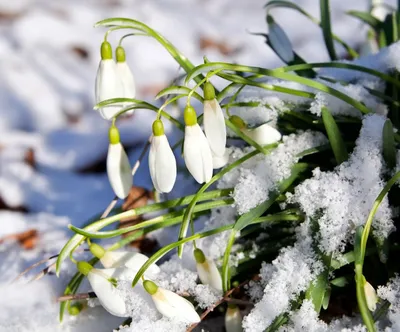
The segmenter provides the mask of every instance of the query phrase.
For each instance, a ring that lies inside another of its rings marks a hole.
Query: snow
[[[108,124],[92,109],[95,72],[99,62],[99,47],[105,30],[91,27],[97,20],[114,16],[129,16],[143,21],[162,33],[195,64],[201,64],[205,54],[213,61],[227,61],[272,68],[282,64],[260,38],[250,36],[247,31],[266,31],[265,15],[262,10],[265,0],[250,0],[245,2],[182,0],[144,1],[50,1],[21,0],[0,2],[0,35],[0,171],[0,197],[7,207],[17,211],[0,210],[0,238],[33,229],[38,230],[38,242],[33,250],[25,250],[14,239],[0,243],[0,308],[0,331],[109,331],[118,327],[123,321],[110,315],[99,306],[85,308],[78,317],[66,317],[62,325],[58,321],[58,304],[56,300],[75,271],[73,264],[64,264],[60,280],[50,275],[32,283],[26,283],[45,266],[36,269],[18,283],[9,283],[24,269],[38,260],[58,253],[71,234],[66,227],[71,223],[80,227],[91,217],[104,209],[113,196],[108,180],[101,166],[106,157]],[[343,215],[334,216],[328,205],[333,198],[340,205],[349,195],[355,197],[345,202],[343,213],[356,204],[361,209],[351,212],[354,219],[351,229],[363,222],[375,197],[383,185],[380,173],[384,166],[380,156],[380,136],[383,117],[377,116],[363,118],[364,127],[351,160],[352,166],[345,164],[333,172],[327,173],[316,170],[313,178],[302,187],[298,187],[293,198],[309,216],[315,213],[309,202],[313,195],[320,195],[332,179],[337,185],[338,197],[323,197],[320,201],[326,217],[321,220],[321,226],[333,225],[322,230],[322,249],[328,252],[341,249],[349,239],[344,231]],[[225,176],[218,184],[219,188],[234,187],[235,205],[213,211],[209,219],[202,218],[205,230],[234,223],[237,211],[244,213],[268,197],[268,191],[289,174],[291,166],[297,162],[296,154],[307,148],[326,143],[326,138],[316,133],[306,132],[283,137],[283,144],[269,156],[258,155]],[[261,273],[262,281],[252,291],[254,300],[260,300],[253,311],[245,320],[245,326],[252,331],[262,330],[277,314],[289,309],[289,302],[305,289],[320,269],[308,242],[297,242],[294,247],[286,248],[272,264],[264,264]],[[124,41],[128,61],[138,84],[138,97],[153,103],[153,95],[177,76],[178,65],[159,44],[149,38],[136,37]],[[240,115],[253,126],[270,121],[274,126],[279,114],[295,104],[313,103],[309,111],[318,115],[323,104],[336,113],[361,117],[358,112],[324,93],[318,93],[313,101],[278,93],[246,88],[237,101],[258,101],[267,106],[231,109],[232,114]],[[220,298],[210,287],[198,284],[192,254],[192,246],[187,244],[182,262],[175,258],[161,265],[160,285],[176,292],[188,292],[203,310]],[[296,52],[311,62],[328,60],[320,29],[299,14],[275,8],[271,13],[288,35]],[[143,301],[132,293],[129,282],[121,282],[117,288],[125,295],[135,320],[130,327],[122,327],[120,331],[184,331],[186,327],[163,318]],[[134,115],[118,121],[122,143],[127,147],[131,163],[137,159],[150,133],[155,114],[147,110],[137,110]],[[356,0],[349,2],[332,2],[332,20],[337,34],[354,46],[361,45],[367,28],[343,12],[349,9],[366,9],[367,1]],[[382,91],[383,85],[367,75],[342,70],[322,69],[320,75],[350,81],[355,78],[367,80],[361,84],[333,85],[383,115],[387,111],[368,93],[363,85]],[[375,57],[368,56],[355,62],[381,71],[399,67],[399,43],[388,48]],[[197,241],[209,258],[218,261],[224,252],[229,231]],[[384,199],[373,223],[375,237],[387,236],[393,229],[388,203]],[[183,175],[178,175],[179,188],[168,197],[175,197],[194,192],[193,180]],[[214,47],[200,49],[200,37],[218,40],[233,51],[224,55]],[[146,157],[134,179],[134,183],[151,189]],[[161,246],[176,240],[176,227],[156,234]],[[320,15],[314,0],[303,0],[295,2],[315,16]],[[165,120],[165,129],[172,145],[183,136]],[[301,310],[293,315],[293,327],[304,316],[313,317],[306,301]],[[231,147],[230,151],[231,163],[252,150]],[[269,83],[306,91],[313,91],[295,83],[273,80]],[[34,150],[35,164],[30,166],[24,159],[29,148]],[[256,194],[247,199],[249,185],[256,185]],[[122,34],[114,33],[108,39],[115,45]],[[177,109],[167,109],[170,114],[179,117],[181,112]],[[262,299],[257,298],[257,291],[265,287]],[[366,197],[357,194],[356,188],[363,188]],[[303,278],[293,279],[290,274],[301,274]],[[89,291],[87,283],[79,291]],[[98,172],[91,171],[93,166],[100,168]],[[220,88],[222,80],[214,80]],[[388,315],[395,320],[395,312]]]

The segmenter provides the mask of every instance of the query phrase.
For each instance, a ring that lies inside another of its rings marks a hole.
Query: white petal
[[[281,57],[283,61],[287,63],[291,62],[294,58],[294,54],[293,52],[291,43],[288,37],[284,31],[277,23],[273,22],[273,23],[268,25],[269,29],[268,38],[269,36],[269,41],[272,47],[277,54]]]
[[[228,307],[227,310],[225,317],[225,326],[226,332],[241,332],[243,331],[242,326],[242,318],[240,312],[240,311],[237,307],[233,308]]]
[[[117,71],[120,81],[121,80],[123,92],[123,97],[126,98],[130,98],[134,99],[136,96],[136,87],[133,75],[131,70],[129,66],[126,61],[122,62],[118,62],[116,63]],[[131,110],[123,114],[133,114],[134,110]],[[126,107],[129,103],[124,103],[122,107]]]
[[[185,127],[184,153],[184,157],[185,163],[189,171],[196,181],[201,184],[210,180],[212,176],[213,169],[211,149],[210,148],[206,137],[198,124],[193,125]]]
[[[218,156],[212,155],[213,159],[213,167],[214,169],[218,169],[223,167],[228,164],[229,160],[230,153],[227,149],[222,157]]]
[[[225,153],[226,139],[226,129],[224,116],[220,106],[216,99],[211,100],[204,100],[204,130],[211,149],[214,155],[222,157]]]
[[[364,290],[366,298],[367,305],[370,311],[372,311],[372,312],[376,310],[376,306],[378,301],[378,298],[375,290],[372,285],[368,282],[367,281],[364,285]]]
[[[150,173],[155,189],[159,192],[163,193],[167,193],[171,191],[175,183],[177,171],[176,160],[167,138],[164,134],[159,136],[153,136],[149,154],[149,165]]]
[[[93,269],[87,276],[89,282],[92,288],[99,300],[101,304],[107,311],[113,315],[121,317],[129,317],[129,314],[126,313],[126,308],[124,299],[120,296],[114,286],[106,279],[101,275],[103,273],[97,273],[97,269]]]
[[[107,251],[104,256],[100,260],[105,268],[115,268],[125,266],[133,271],[137,272],[148,259],[147,256],[137,252],[127,251]],[[160,268],[155,264],[153,264],[147,269],[146,274],[147,277],[156,275],[160,272]]]
[[[203,284],[206,284],[222,292],[222,279],[217,267],[213,261],[208,259],[206,259],[206,260],[203,264],[197,263],[196,265],[197,271],[200,279]]]
[[[113,59],[109,59],[100,61],[97,73],[95,87],[95,99],[96,103],[109,99],[116,98],[124,97],[123,88],[120,80],[118,75],[116,65]],[[114,105],[105,107],[99,110],[102,117],[108,120],[111,119],[114,115],[120,111],[122,105]]]
[[[121,199],[123,199],[127,197],[132,186],[132,176],[130,163],[125,151],[120,143],[116,144],[110,144],[109,146],[107,158],[107,172],[110,183],[112,188],[117,196]]]
[[[280,133],[274,128],[267,124],[265,124],[253,129],[249,129],[245,128],[241,130],[252,139],[260,145],[265,145],[272,144],[278,142],[281,138],[282,137]]]
[[[168,290],[163,289],[159,287],[156,293],[152,297],[155,305],[157,309],[160,313],[168,318],[174,319],[178,321],[189,323],[195,323],[200,322],[200,318],[195,310],[193,305],[188,301],[182,297]]]

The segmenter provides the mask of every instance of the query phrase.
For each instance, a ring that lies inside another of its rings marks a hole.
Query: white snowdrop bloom
[[[117,71],[117,67],[112,55],[112,49],[110,43],[104,41],[101,46],[101,60],[98,68],[95,85],[95,99],[96,103],[113,98],[119,98],[124,97],[123,88],[122,84]],[[118,104],[104,107],[98,110],[103,118],[109,120],[113,118],[115,114],[121,110],[122,105]]]
[[[147,256],[138,252],[130,251],[108,251],[96,243],[92,243],[89,248],[92,254],[99,259],[102,265],[106,268],[112,268],[125,267],[137,272],[148,259]],[[155,276],[160,272],[160,268],[156,264],[152,264],[146,271],[146,276]]]
[[[274,128],[266,123],[254,128],[244,128],[243,127],[242,132],[248,136],[253,140],[260,145],[266,145],[275,143],[281,140],[282,136],[279,131]]]
[[[133,177],[132,176],[130,163],[127,155],[121,143],[120,144],[119,132],[115,125],[110,126],[109,135],[110,143],[107,158],[107,172],[110,184],[114,192],[118,198],[123,199],[127,197],[132,186]]]
[[[176,160],[167,138],[164,132],[163,124],[161,120],[156,120],[153,124],[153,135],[149,155],[149,168],[152,181],[156,190],[161,193],[167,193],[171,191],[176,181],[177,169]]]
[[[385,6],[384,1],[380,0],[372,0],[372,7],[371,15],[383,22],[384,21],[385,21],[387,14],[388,16],[391,12],[387,6]]]
[[[196,262],[196,266],[199,278],[203,284],[208,285],[222,292],[222,280],[221,276],[217,267],[213,261],[206,258],[202,250],[196,248],[193,252]]]
[[[229,155],[230,155],[228,150],[226,150],[223,156],[217,156],[212,153],[213,163],[213,167],[214,169],[218,169],[223,167],[228,164],[229,160]]]
[[[122,317],[129,317],[129,315],[126,311],[126,306],[125,302],[123,298],[117,291],[110,279],[114,278],[115,273],[121,273],[121,271],[116,271],[116,269],[97,269],[92,267],[89,263],[85,262],[78,262],[77,265],[79,272],[85,275],[87,278],[93,291],[96,295],[101,305],[110,313],[115,316]]]
[[[121,97],[134,99],[136,95],[136,87],[134,77],[132,72],[126,60],[125,51],[121,45],[116,48],[116,66],[117,74],[121,82],[122,86],[123,95]],[[123,114],[132,114],[135,110],[131,110]],[[125,103],[121,106],[125,107],[130,103]]]
[[[378,297],[375,290],[371,284],[369,282],[365,281],[364,288],[365,295],[366,297],[367,305],[370,311],[375,311],[378,300]]]
[[[226,332],[241,332],[243,331],[242,324],[242,317],[239,308],[235,305],[228,304],[228,307],[225,316],[225,326]]]
[[[186,166],[191,174],[199,184],[207,182],[211,179],[213,171],[213,166],[212,155],[210,147],[206,137],[197,122],[197,118],[195,110],[190,106],[186,106],[184,113],[184,118],[186,126],[185,128],[184,149],[184,158]]]
[[[288,37],[284,31],[274,20],[269,14],[267,17],[268,29],[269,30],[268,35],[268,39],[270,44],[273,49],[277,54],[285,63],[291,63],[294,59],[294,54],[291,43]]]
[[[143,286],[147,292],[151,295],[153,301],[157,309],[161,314],[170,319],[191,324],[200,322],[200,317],[196,311],[192,303],[180,296],[175,293],[165,289],[159,287],[153,282],[149,280],[143,281]]]
[[[225,153],[226,139],[226,129],[224,116],[221,108],[218,102],[215,97],[215,91],[213,86],[210,82],[206,82],[204,86],[204,113],[203,111],[204,118],[203,118],[205,134],[209,143],[212,153],[216,156],[222,157]]]

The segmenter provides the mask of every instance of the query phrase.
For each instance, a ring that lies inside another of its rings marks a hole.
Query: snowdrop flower
[[[183,322],[190,324],[193,323],[197,323],[201,320],[192,303],[180,296],[175,293],[165,289],[159,287],[153,282],[149,280],[143,281],[143,286],[147,292],[151,295],[153,301],[158,311],[163,315],[168,318]]]
[[[102,265],[106,268],[112,268],[125,267],[137,272],[148,259],[148,257],[138,252],[128,251],[107,251],[101,246],[95,243],[92,243],[89,248],[92,254],[99,259]],[[155,264],[151,264],[145,273],[151,275],[155,275],[160,272],[160,268]]]
[[[218,102],[215,97],[215,91],[213,86],[210,82],[206,82],[204,86],[204,128],[205,134],[209,143],[212,153],[216,156],[222,157],[225,153],[226,139],[226,129],[224,116],[221,108]]]
[[[218,169],[223,167],[228,164],[229,160],[229,156],[230,154],[228,150],[225,150],[225,152],[223,156],[217,156],[212,153],[213,163],[213,167],[214,169]]]
[[[225,316],[225,326],[226,332],[241,332],[243,331],[242,326],[242,319],[240,311],[236,305],[232,304],[228,304],[228,307]]]
[[[268,29],[269,30],[268,37],[269,44],[276,53],[285,63],[291,63],[294,59],[294,54],[291,43],[288,37],[284,31],[274,20],[269,14],[267,17]]]
[[[149,168],[152,181],[156,190],[161,193],[167,193],[171,191],[175,183],[177,172],[176,160],[167,138],[164,132],[163,124],[161,120],[156,120],[153,124],[153,135],[149,155]]]
[[[115,287],[112,282],[116,269],[99,269],[93,268],[93,266],[86,262],[82,261],[77,263],[77,267],[80,273],[86,276],[90,284],[92,289],[96,295],[102,306],[110,313],[115,316],[122,317],[129,317],[129,314],[126,313],[126,307],[125,302],[122,296],[116,291]]]
[[[222,279],[217,267],[213,261],[206,258],[202,250],[197,248],[193,252],[196,262],[196,266],[199,278],[203,284],[206,284],[222,292]]]
[[[127,197],[131,188],[133,179],[132,176],[130,163],[126,153],[120,141],[119,131],[113,123],[109,131],[109,137],[110,143],[108,151],[107,160],[107,172],[110,184],[117,197],[123,199]]]
[[[125,49],[121,46],[116,47],[116,64],[117,74],[121,82],[122,86],[123,95],[121,97],[134,99],[136,95],[136,90],[134,78],[131,70],[129,66],[126,61]],[[130,110],[124,114],[132,114],[135,110]],[[127,106],[126,103],[122,106]]]
[[[186,166],[191,174],[197,182],[201,184],[209,181],[212,177],[213,167],[212,154],[207,139],[197,122],[196,112],[192,106],[188,105],[184,111],[185,130],[184,145],[184,158]]]
[[[371,15],[383,22],[385,21],[387,14],[388,16],[391,12],[385,5],[383,1],[381,0],[372,0],[372,6]]]
[[[95,99],[96,103],[109,99],[115,98],[119,98],[124,97],[122,84],[117,71],[117,67],[112,57],[112,49],[110,43],[104,41],[101,45],[101,60],[98,68],[95,85]],[[105,119],[109,120],[113,118],[115,114],[119,112],[122,106],[113,104],[99,109],[101,116]]]
[[[230,121],[237,127],[246,135],[260,145],[266,145],[275,143],[281,140],[282,136],[277,130],[266,123],[259,126],[255,128],[248,128],[247,124],[238,116],[235,115],[230,117]]]
[[[378,300],[378,297],[375,290],[371,284],[369,282],[365,281],[364,286],[364,290],[367,303],[367,305],[370,311],[375,311]]]

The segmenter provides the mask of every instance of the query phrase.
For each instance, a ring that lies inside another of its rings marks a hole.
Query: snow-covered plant
[[[190,331],[218,305],[226,313],[218,315],[228,331],[351,331],[376,331],[380,328],[399,326],[400,308],[387,291],[380,301],[375,291],[389,282],[387,288],[399,289],[390,284],[400,268],[397,258],[399,210],[400,204],[398,199],[400,123],[399,39],[398,11],[377,9],[388,8],[375,1],[369,12],[352,11],[348,14],[370,26],[366,43],[373,42],[380,47],[378,54],[359,58],[358,51],[333,33],[328,0],[320,0],[320,19],[316,18],[291,1],[272,0],[266,4],[268,34],[260,34],[286,65],[274,69],[211,61],[204,57],[204,63],[195,66],[164,37],[143,23],[129,18],[111,18],[98,22],[96,26],[108,29],[101,47],[101,59],[96,81],[96,108],[110,124],[110,144],[107,162],[108,177],[112,188],[119,199],[127,197],[132,186],[132,176],[140,162],[131,169],[117,130],[118,119],[136,108],[155,112],[153,128],[149,128],[149,171],[157,194],[155,203],[121,212],[111,206],[102,217],[83,228],[69,227],[75,233],[60,252],[56,266],[57,275],[63,272],[63,262],[74,254],[86,241],[94,257],[87,262],[77,262],[78,271],[66,287],[65,294],[69,298],[61,303],[60,319],[73,300],[85,276],[103,307],[113,315],[132,318],[131,322],[120,327],[125,331],[156,330]],[[124,30],[152,37],[165,48],[185,72],[184,77],[156,94],[154,104],[136,98],[135,83],[120,42],[116,49],[116,62],[107,36]],[[320,26],[331,62],[309,63],[296,53],[284,26],[274,20],[272,12],[277,6],[295,10]],[[161,247],[148,258],[142,254],[117,250],[136,239],[172,227],[177,226],[176,241]],[[187,175],[193,189],[193,195],[170,199],[165,195],[184,182],[177,169]],[[170,121],[183,138],[171,147],[162,122]],[[145,220],[125,228],[103,229],[124,219],[140,216]],[[180,117],[175,117],[167,109],[172,103],[180,105]],[[107,239],[107,250],[93,242],[94,239]],[[195,112],[199,103],[203,104],[203,113],[199,115]],[[100,260],[106,270],[92,267]]]

